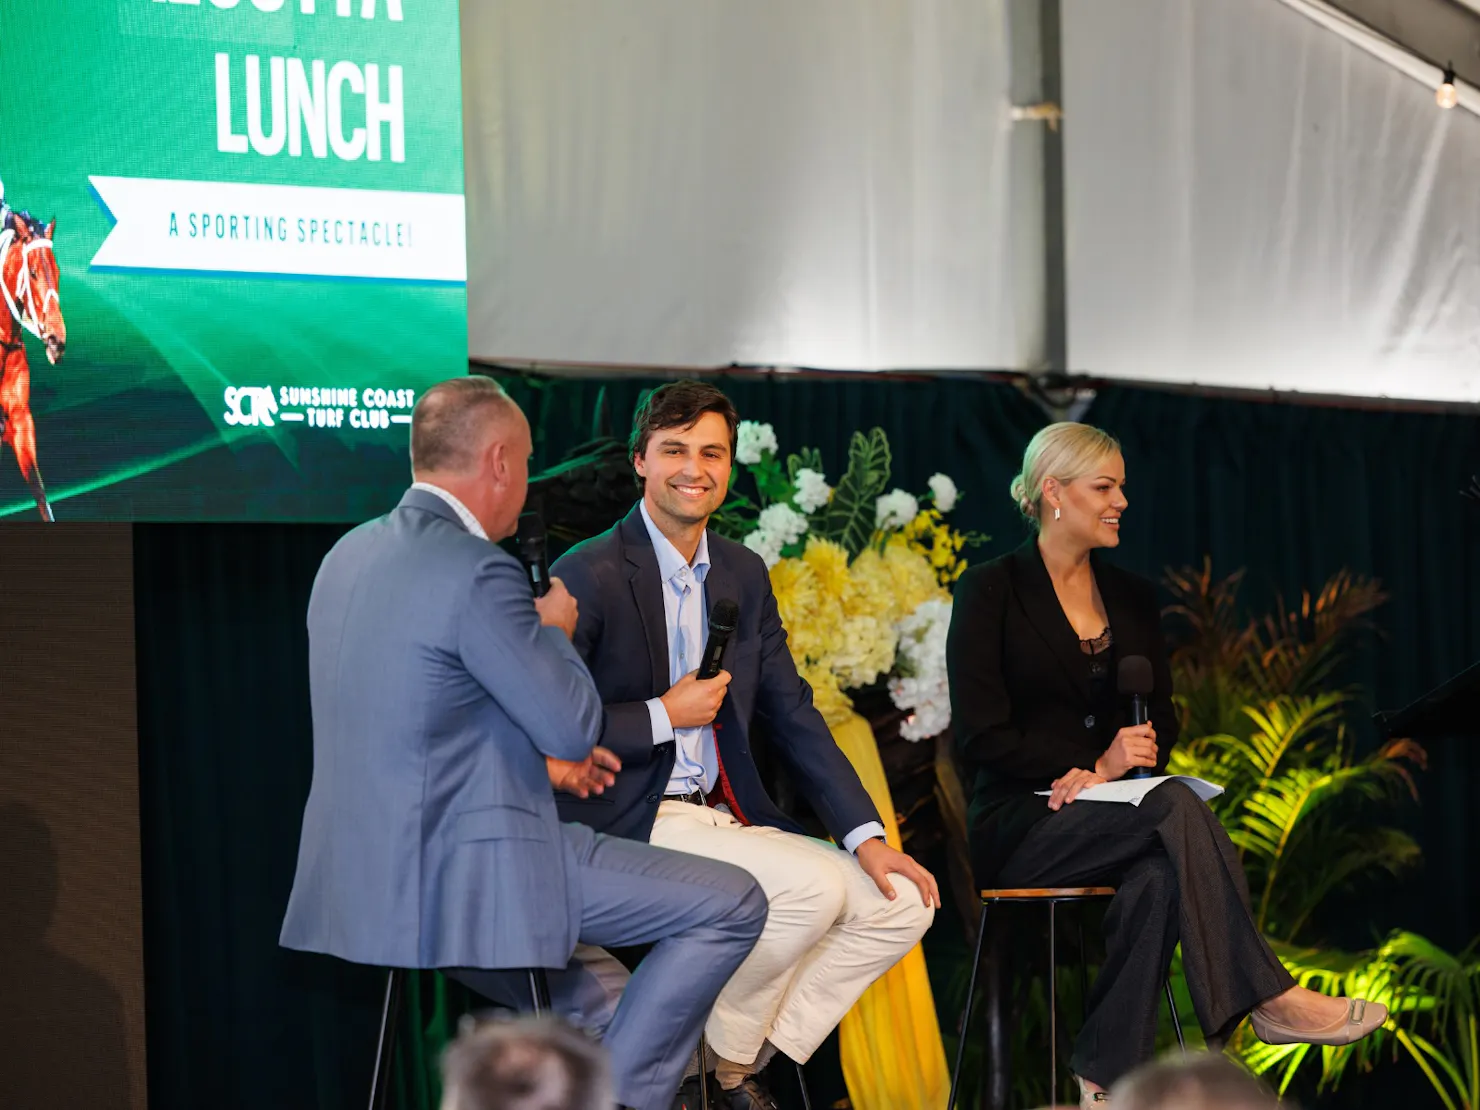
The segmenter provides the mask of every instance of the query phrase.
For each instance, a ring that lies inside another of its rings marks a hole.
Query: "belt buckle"
[[[702,807],[707,803],[703,790],[695,790],[685,794],[678,796],[680,801]]]

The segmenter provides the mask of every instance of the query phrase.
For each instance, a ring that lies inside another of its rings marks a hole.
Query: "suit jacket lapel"
[[[705,579],[704,587],[705,603],[709,611],[713,611],[715,603],[722,598],[727,598],[738,603],[741,595],[738,583],[732,569],[725,560],[723,554],[712,541],[709,548],[710,558],[710,566]],[[738,630],[728,650],[733,652],[735,641],[739,639],[740,634]]]
[[[1027,617],[1062,667],[1070,684],[1085,703],[1089,701],[1088,672],[1075,630],[1064,613],[1047,570],[1037,549],[1036,540],[1031,540],[1015,553],[1014,561],[1018,586],[1016,593]]]
[[[1092,556],[1097,585],[1116,644],[1116,659],[1123,659],[1130,655],[1149,655],[1143,645],[1142,628],[1137,614],[1127,605],[1128,599],[1120,587],[1120,581],[1114,569]]]
[[[669,650],[665,612],[662,594],[663,587],[655,551],[638,508],[634,507],[620,525],[624,554],[629,567],[629,582],[635,604],[640,616],[648,649],[652,673],[654,697],[666,692],[672,684],[669,675]]]

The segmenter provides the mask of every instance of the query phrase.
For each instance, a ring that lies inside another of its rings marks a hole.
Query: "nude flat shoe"
[[[1389,1012],[1385,1005],[1360,999],[1349,999],[1347,1014],[1328,1026],[1316,1029],[1298,1029],[1287,1026],[1265,1015],[1257,1007],[1250,1015],[1254,1031],[1261,1041],[1273,1045],[1301,1043],[1328,1046],[1340,1046],[1353,1043],[1370,1034],[1385,1023]]]

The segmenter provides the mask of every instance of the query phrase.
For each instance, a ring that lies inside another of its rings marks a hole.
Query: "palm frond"
[[[1390,827],[1362,825],[1309,838],[1318,845],[1319,865],[1299,869],[1304,881],[1287,896],[1284,891],[1277,892],[1272,902],[1271,917],[1279,923],[1279,931],[1289,937],[1301,937],[1314,911],[1334,892],[1356,886],[1376,875],[1398,876],[1418,865],[1422,854],[1418,843],[1408,833]]]
[[[1445,952],[1421,936],[1401,931],[1390,934],[1378,949],[1360,953],[1302,948],[1272,942],[1277,954],[1300,985],[1329,994],[1360,997],[1387,1005],[1391,1016],[1383,1028],[1357,1044],[1321,1050],[1321,1088],[1335,1088],[1352,1065],[1364,1070],[1403,1051],[1420,1067],[1444,1103],[1455,1110],[1476,1110],[1480,1105],[1480,1054],[1477,1050],[1477,989],[1480,985],[1480,962],[1473,947],[1457,956]],[[1255,1074],[1278,1073],[1282,1090],[1309,1055],[1292,1051],[1300,1046],[1263,1046],[1244,1026],[1229,1047]]]
[[[1316,595],[1303,591],[1298,606],[1288,608],[1282,598],[1277,599],[1275,611],[1251,626],[1251,643],[1259,658],[1255,677],[1269,693],[1303,694],[1317,689],[1330,680],[1345,658],[1354,635],[1373,631],[1375,626],[1368,615],[1388,599],[1377,581],[1343,570],[1331,576]]]
[[[1387,755],[1385,748],[1354,764],[1292,767],[1258,785],[1245,800],[1230,835],[1246,859],[1252,855],[1263,867],[1263,885],[1256,919],[1261,929],[1269,928],[1277,883],[1281,874],[1293,870],[1303,843],[1315,844],[1323,859],[1311,863],[1318,868],[1326,866],[1316,823],[1310,816],[1337,798],[1350,794],[1359,800],[1376,801],[1391,800],[1402,786],[1412,789],[1412,777],[1400,761]],[[1313,908],[1308,891],[1301,892],[1300,901]],[[1309,916],[1309,909],[1296,915],[1302,919]]]
[[[1480,954],[1474,945],[1460,954],[1450,954],[1416,933],[1398,932],[1389,936],[1380,950],[1380,956],[1392,966],[1395,994],[1401,998],[1408,996],[1426,1000],[1436,1025],[1448,1024],[1455,1016],[1472,1017],[1480,1012]]]
[[[1349,696],[1340,691],[1324,691],[1311,696],[1277,696],[1258,706],[1247,706],[1243,711],[1256,727],[1245,742],[1247,757],[1261,785],[1267,785],[1278,771],[1286,756],[1293,752],[1310,753],[1319,745],[1320,730],[1337,726]]]

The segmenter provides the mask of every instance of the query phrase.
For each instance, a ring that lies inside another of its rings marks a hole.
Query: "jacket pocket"
[[[455,838],[460,842],[492,840],[549,840],[549,832],[544,819],[532,810],[510,805],[497,805],[459,812],[455,821]]]

